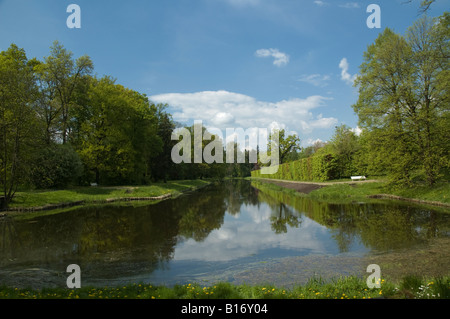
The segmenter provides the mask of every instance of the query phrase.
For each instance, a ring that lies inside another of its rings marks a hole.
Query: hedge
[[[336,158],[331,154],[324,154],[322,155],[318,155],[291,162],[286,163],[279,165],[277,173],[273,174],[262,174],[260,169],[251,172],[251,177],[268,178],[285,180],[306,181],[325,181],[337,178],[337,165]]]

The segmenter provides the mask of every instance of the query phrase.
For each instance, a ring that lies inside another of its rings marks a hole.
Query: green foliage
[[[331,140],[331,148],[336,158],[337,172],[340,178],[344,177],[348,178],[355,175],[367,175],[356,164],[357,156],[356,156],[361,147],[360,145],[359,138],[349,127],[345,125],[340,126],[336,127],[335,133]]]
[[[381,278],[381,289],[374,288],[368,289],[365,279],[352,276],[335,278],[330,281],[325,281],[318,278],[313,278],[303,285],[297,285],[289,289],[270,285],[235,285],[224,282],[214,283],[206,286],[196,283],[180,284],[170,287],[136,283],[118,287],[83,287],[79,289],[55,288],[48,288],[41,290],[22,289],[5,287],[0,287],[0,299],[179,299],[226,299],[230,300],[237,299],[257,299],[261,300],[270,299],[370,299],[383,297],[393,299],[403,299],[407,298],[422,299],[449,299],[449,277],[427,279],[421,278],[405,278],[403,282],[399,284],[393,283]],[[271,310],[267,307],[262,309]]]
[[[99,80],[93,78],[89,93],[89,112],[85,121],[81,124],[79,153],[88,170],[93,173],[91,180],[97,183],[113,184],[134,182],[139,183],[145,181],[148,167],[148,161],[160,153],[162,146],[161,138],[156,134],[157,128],[156,108],[148,103],[147,98],[134,91],[127,89],[120,85],[114,83],[112,79],[106,77]]]
[[[40,135],[38,120],[34,115],[33,101],[35,98],[37,90],[33,70],[34,62],[28,61],[24,49],[19,49],[16,45],[12,44],[8,50],[0,53],[0,173],[0,184],[1,192],[0,209],[7,208],[10,202],[13,198],[18,186],[26,181],[28,177],[30,164],[33,160],[32,155],[38,142]]]
[[[273,174],[262,174],[260,170],[256,170],[251,172],[252,177],[268,178],[285,180],[304,181],[325,181],[337,178],[337,165],[335,156],[331,154],[317,154],[317,155],[299,160],[279,165],[277,173]]]
[[[272,144],[271,142],[275,143],[274,147],[278,150],[279,163],[282,164],[288,161],[289,158],[295,156],[296,152],[300,149],[300,138],[296,135],[290,135],[286,136],[286,133],[284,129],[270,133],[269,138],[269,142],[267,146],[268,152],[270,155],[272,151]],[[278,138],[271,138],[275,135]]]
[[[43,119],[45,119],[46,133],[46,142],[62,140],[63,145],[71,139],[70,133],[77,127],[72,127],[73,116],[79,106],[77,102],[77,98],[83,89],[93,70],[93,64],[91,60],[88,56],[82,56],[75,60],[73,58],[73,53],[69,51],[61,44],[56,40],[50,48],[50,56],[44,58],[44,62],[40,62],[35,66],[35,70],[41,90],[39,100],[39,111]]]
[[[393,185],[404,186],[412,186],[414,171],[422,171],[428,186],[433,185],[448,168],[450,123],[448,89],[450,82],[448,67],[449,45],[449,16],[446,12],[442,17],[435,19],[421,17],[407,32],[404,37],[387,28],[364,53],[364,62],[360,68],[360,74],[354,84],[359,87],[359,99],[353,107],[359,118],[359,124],[365,132],[364,151],[368,169],[379,167],[387,173]]]
[[[43,189],[50,188],[62,188],[71,185],[76,184],[83,171],[83,165],[78,155],[72,147],[68,144],[54,144],[41,149],[36,157],[31,169],[31,182],[34,187]]]

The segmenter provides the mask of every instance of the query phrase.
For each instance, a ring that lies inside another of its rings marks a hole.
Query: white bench
[[[366,177],[364,176],[351,176],[351,179],[354,180],[360,180],[364,179],[365,181]]]
[[[97,187],[99,185],[96,183],[91,183],[92,188],[93,187]]]

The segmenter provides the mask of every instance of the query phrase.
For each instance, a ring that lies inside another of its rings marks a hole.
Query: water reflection
[[[381,202],[377,204],[356,203],[339,205],[322,203],[276,191],[261,183],[251,183],[245,180],[233,180],[154,205],[138,208],[113,206],[84,208],[70,212],[15,222],[10,218],[1,218],[0,223],[0,284],[19,284],[23,281],[27,283],[39,273],[40,281],[36,279],[36,285],[42,284],[43,277],[53,276],[48,285],[65,284],[65,267],[72,263],[79,264],[83,272],[83,278],[92,283],[110,283],[143,280],[157,280],[164,277],[166,281],[182,276],[189,281],[189,274],[201,272],[219,272],[232,267],[243,270],[249,264],[290,256],[302,256],[314,254],[335,255],[350,253],[356,256],[361,256],[372,251],[389,251],[425,243],[430,238],[449,237],[450,215],[397,203]],[[30,269],[37,270],[30,275],[24,271]]]

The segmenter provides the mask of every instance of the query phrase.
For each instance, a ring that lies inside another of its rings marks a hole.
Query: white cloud
[[[356,134],[354,135],[360,136],[361,132],[362,134],[362,129],[359,127],[355,127],[357,128],[353,128],[349,130],[352,131],[354,133]]]
[[[313,2],[315,3],[314,4],[318,5],[319,6],[324,6],[326,3],[322,1],[318,0],[317,0]]]
[[[324,75],[316,74],[306,75],[307,74],[303,75],[297,81],[304,82],[314,85],[314,86],[323,87],[327,86],[327,81],[331,80],[329,75]]]
[[[312,146],[316,144],[317,143],[322,143],[324,142],[320,139],[314,139],[310,138],[306,140],[305,145],[308,146]]]
[[[323,236],[329,236],[327,228],[304,216],[298,215],[302,220],[300,228],[281,235],[274,232],[269,219],[276,213],[267,204],[263,203],[260,207],[252,206],[246,206],[242,217],[232,218],[228,217],[219,230],[213,230],[202,242],[197,242],[193,239],[189,239],[178,244],[174,252],[174,260],[229,261],[260,253],[267,249],[280,248],[298,250],[296,251],[328,252],[329,248],[323,245],[319,238],[323,238]],[[253,218],[253,223],[243,222],[247,218]]]
[[[279,67],[287,65],[289,62],[289,56],[285,53],[281,52],[277,49],[269,48],[271,49],[260,49],[255,52],[256,57],[271,57],[275,58],[273,64]]]
[[[221,126],[222,127],[223,125],[232,124],[234,121],[234,116],[231,114],[227,112],[218,112],[212,119],[212,123],[217,126]]]
[[[340,62],[339,67],[341,70],[341,79],[350,85],[354,85],[353,84],[356,78],[356,75],[352,75],[348,73],[349,65],[349,64],[346,58],[343,58]]]
[[[353,8],[360,8],[360,5],[358,3],[354,2],[347,2],[347,3],[339,5],[339,7],[352,9]]]
[[[149,97],[154,103],[166,103],[170,106],[174,120],[186,124],[191,123],[195,120],[201,120],[206,127],[215,127],[225,132],[226,128],[243,128],[244,130],[252,128],[267,128],[278,127],[307,134],[317,130],[332,128],[338,123],[337,119],[332,117],[325,117],[321,114],[313,114],[313,110],[325,106],[325,102],[332,99],[321,96],[310,96],[304,99],[293,98],[276,102],[260,101],[252,97],[242,94],[225,91],[205,91],[193,93],[173,93],[157,95]]]

